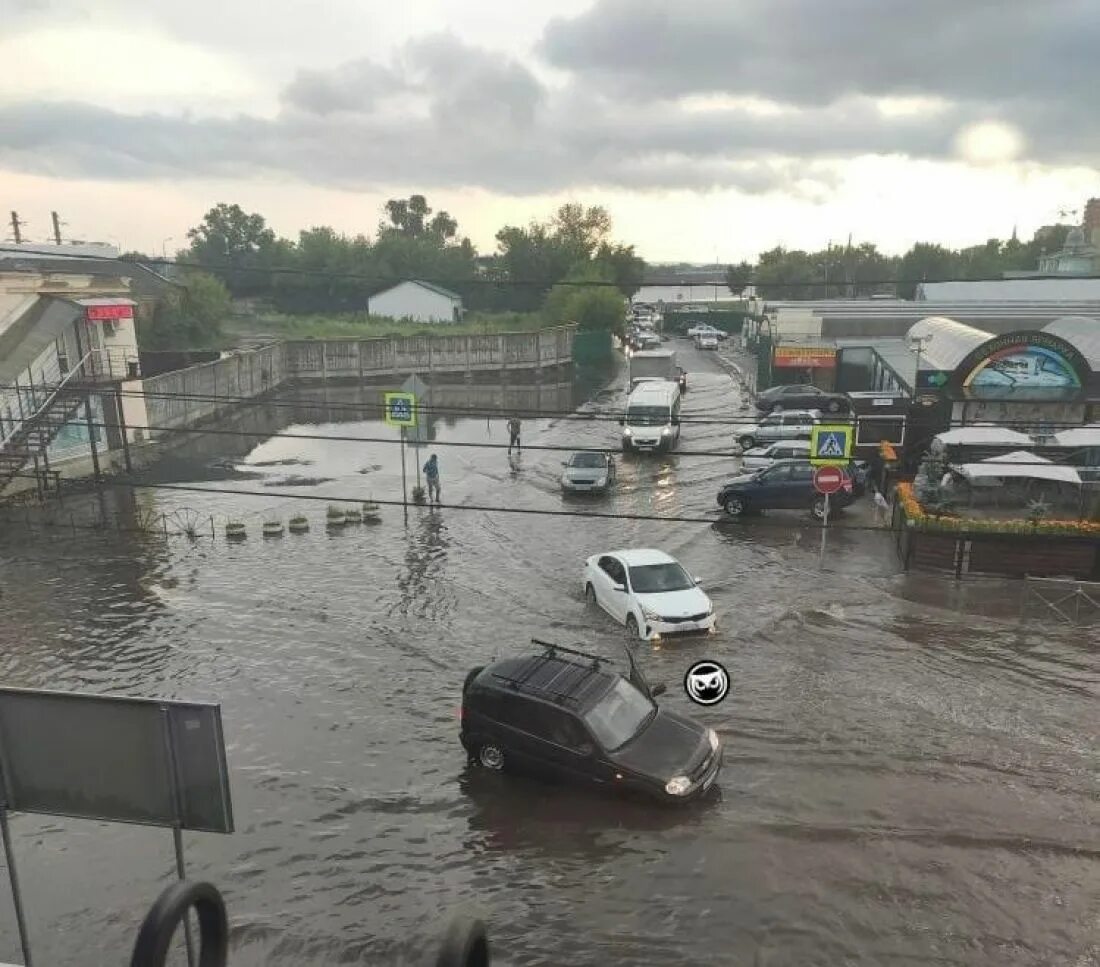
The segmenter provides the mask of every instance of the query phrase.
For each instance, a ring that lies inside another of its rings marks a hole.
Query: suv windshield
[[[596,453],[578,453],[573,456],[570,462],[570,466],[578,468],[602,468],[605,464],[605,458],[602,454]]]
[[[658,406],[640,406],[636,405],[628,408],[627,415],[627,423],[636,426],[649,426],[664,425],[668,423],[670,418],[670,412],[668,407]]]
[[[623,746],[639,732],[656,708],[641,692],[624,679],[620,678],[615,685],[583,718],[603,747],[608,751],[613,751]]]
[[[686,590],[695,586],[694,582],[678,563],[665,563],[664,564],[630,567],[629,572],[632,590],[636,593],[656,593]]]

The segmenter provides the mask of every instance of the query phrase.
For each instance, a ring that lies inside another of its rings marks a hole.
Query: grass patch
[[[261,312],[253,315],[236,315],[226,321],[223,328],[227,335],[236,339],[259,336],[288,340],[361,339],[431,335],[484,334],[536,330],[550,326],[539,312],[469,313],[460,324],[428,324],[377,317],[362,313],[319,315],[292,315],[270,312]]]

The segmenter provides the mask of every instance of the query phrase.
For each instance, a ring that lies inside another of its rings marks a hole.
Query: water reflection
[[[397,585],[401,593],[397,609],[405,617],[414,612],[422,616],[438,607],[444,588],[447,553],[450,544],[444,510],[430,507],[420,512],[405,552],[405,570],[397,577]]]

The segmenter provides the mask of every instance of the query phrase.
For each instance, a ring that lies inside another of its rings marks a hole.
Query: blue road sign
[[[411,427],[416,425],[416,397],[410,393],[389,392],[385,394],[385,420],[390,426]]]
[[[846,424],[821,424],[813,427],[811,434],[811,463],[818,466],[850,462],[854,440],[854,426]]]

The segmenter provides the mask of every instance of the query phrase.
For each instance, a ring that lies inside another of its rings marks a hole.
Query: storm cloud
[[[361,58],[331,67],[301,69],[278,91],[278,112],[219,118],[124,112],[76,102],[0,102],[0,165],[61,176],[125,179],[252,176],[267,173],[363,191],[397,184],[529,194],[597,186],[643,190],[735,188],[745,192],[811,192],[830,183],[830,166],[868,154],[935,160],[955,157],[960,133],[975,125],[996,120],[1019,132],[1024,161],[1095,164],[1100,138],[1088,101],[1100,86],[1100,12],[1092,0],[1050,0],[1043,4],[998,0],[899,2],[895,0],[724,0],[683,0],[674,6],[649,0],[600,0],[587,14],[548,23],[534,60],[472,45],[446,33],[410,40],[387,57]]]

